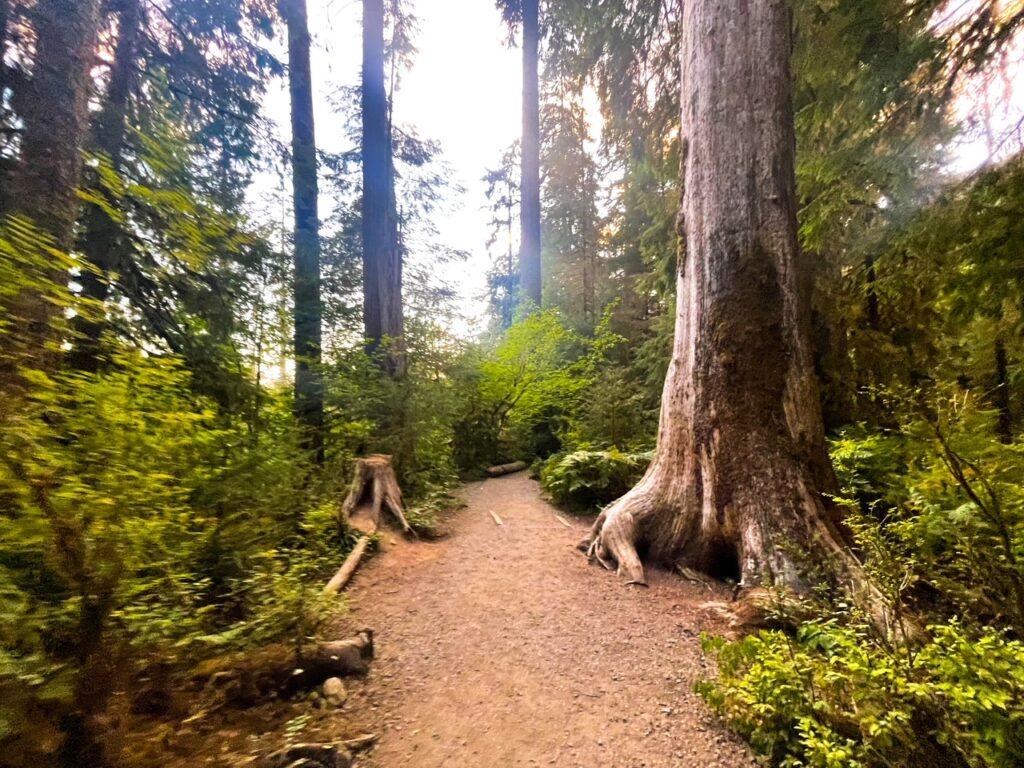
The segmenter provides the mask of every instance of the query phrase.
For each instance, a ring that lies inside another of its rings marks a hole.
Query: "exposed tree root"
[[[608,570],[614,570],[625,579],[627,584],[647,585],[643,566],[636,547],[640,525],[638,514],[641,509],[634,499],[634,494],[628,494],[603,510],[595,522],[588,536],[580,545],[592,562],[596,561]]]
[[[644,566],[639,554],[641,548],[654,550],[654,559],[687,573],[721,577],[724,567],[718,558],[734,559],[738,570],[736,595],[740,603],[751,602],[750,611],[763,611],[765,588],[780,588],[797,602],[808,593],[811,584],[824,578],[849,593],[871,620],[878,631],[892,640],[906,640],[918,636],[921,629],[890,604],[866,574],[862,565],[832,529],[818,499],[805,492],[789,511],[773,510],[775,526],[767,530],[758,504],[749,499],[746,513],[737,503],[726,516],[716,515],[702,506],[701,500],[691,498],[687,507],[685,494],[672,494],[681,504],[673,506],[649,489],[659,481],[657,468],[632,491],[604,509],[578,547],[593,562],[615,572],[629,584],[646,585]]]

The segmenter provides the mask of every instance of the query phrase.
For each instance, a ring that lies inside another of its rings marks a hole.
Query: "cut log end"
[[[515,462],[488,467],[486,471],[490,477],[497,477],[525,470],[529,466],[525,461],[517,461]]]

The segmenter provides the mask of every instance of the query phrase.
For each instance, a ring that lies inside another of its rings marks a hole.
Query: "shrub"
[[[806,623],[792,637],[780,631],[764,631],[731,644],[716,638],[704,638],[704,648],[718,658],[719,680],[698,684],[699,693],[762,753],[781,765],[814,768],[880,768],[884,766],[1020,766],[1024,760],[1024,644],[992,629],[973,633],[957,622],[928,627],[930,639],[916,651],[879,643],[868,626],[823,620]]]
[[[719,679],[700,683],[698,690],[758,750],[784,766],[840,767],[911,766],[1015,766],[1024,764],[1024,522],[1024,458],[1019,445],[1003,445],[994,438],[992,414],[973,407],[969,397],[955,392],[950,398],[920,398],[903,408],[901,429],[880,436],[861,429],[847,431],[833,443],[833,459],[849,505],[860,509],[847,517],[869,576],[898,618],[912,607],[920,624],[929,624],[922,638],[895,644],[878,634],[844,596],[818,605],[818,616],[791,634],[768,630],[732,643],[708,637],[704,647],[718,658]]]
[[[569,454],[553,456],[542,465],[540,476],[542,486],[556,504],[581,512],[591,512],[625,494],[642,476],[653,457],[653,453],[626,454],[614,449],[604,451],[577,451]]]
[[[337,527],[308,485],[310,469],[293,432],[287,409],[270,407],[257,434],[217,413],[214,405],[193,392],[188,374],[177,360],[124,351],[114,356],[110,370],[98,374],[25,372],[33,387],[18,409],[4,411],[0,432],[0,667],[0,744],[14,762],[25,747],[24,763],[46,762],[35,750],[47,751],[58,739],[34,738],[40,728],[69,723],[68,716],[101,711],[106,697],[148,657],[174,665],[275,637],[306,638],[327,609],[317,602],[321,570],[338,560]]]
[[[459,440],[455,450],[462,470],[470,470],[495,462],[548,457],[560,449],[580,408],[584,393],[595,379],[610,350],[622,340],[610,330],[610,314],[597,327],[592,336],[581,335],[568,328],[562,316],[555,309],[530,314],[512,326],[492,350],[481,350],[471,357],[473,365],[463,378],[462,411],[454,429]]]

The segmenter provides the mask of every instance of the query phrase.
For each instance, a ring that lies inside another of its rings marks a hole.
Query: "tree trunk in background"
[[[362,110],[363,207],[362,215],[364,323],[368,354],[382,356],[381,362],[387,374],[393,378],[401,378],[405,372],[404,323],[402,300],[402,255],[399,242],[394,187],[394,173],[388,103],[384,74],[384,0],[364,0]]]
[[[593,556],[617,562],[619,572],[633,582],[645,582],[638,548],[654,561],[679,562],[715,575],[739,578],[744,586],[775,583],[803,591],[806,559],[859,588],[865,587],[858,564],[848,552],[821,496],[832,485],[810,348],[810,270],[799,252],[796,229],[794,162],[795,147],[789,62],[791,46],[790,15],[785,0],[749,0],[741,13],[730,0],[688,0],[682,17],[683,197],[680,226],[686,237],[677,279],[678,302],[673,356],[664,389],[656,457],[640,484],[601,514],[585,544]]]
[[[1005,340],[1001,334],[996,337],[994,346],[996,377],[996,385],[994,395],[994,399],[997,412],[997,432],[1000,442],[1007,444],[1011,444],[1013,440],[1013,424],[1010,397],[1010,386],[1008,370],[1008,359]]]
[[[867,288],[866,303],[868,326],[872,331],[878,332],[881,327],[880,309],[879,300],[877,289],[877,275],[874,257],[870,255],[865,259]]]
[[[521,239],[519,259],[521,297],[537,307],[541,307],[542,295],[541,251],[539,82],[538,68],[539,60],[539,17],[538,0],[523,0],[522,7],[523,21],[523,110],[521,180]]]
[[[0,0],[0,104],[2,104],[7,73],[4,55],[6,51],[8,26],[11,15],[11,0]]]
[[[317,165],[310,56],[310,41],[306,0],[282,0],[280,7],[288,29],[289,83],[291,106],[294,227],[294,351],[296,363],[294,393],[294,408],[296,416],[305,429],[305,447],[315,452],[318,462],[323,460],[324,405],[321,366],[322,327]]]
[[[82,287],[81,296],[95,303],[98,314],[77,315],[72,324],[74,336],[72,349],[68,356],[68,363],[77,370],[94,371],[99,367],[100,339],[106,326],[101,307],[108,297],[111,274],[118,271],[121,261],[126,255],[120,227],[98,204],[88,204],[84,216],[84,231],[81,248],[84,258],[96,271],[83,271],[78,280]],[[120,170],[128,124],[128,109],[137,78],[138,54],[144,16],[138,0],[121,0],[113,5],[118,15],[119,31],[106,99],[95,123],[93,149],[107,158],[115,170]],[[108,201],[116,209],[117,201]]]
[[[55,246],[63,251],[70,251],[78,208],[77,190],[81,174],[81,151],[89,123],[88,103],[92,85],[90,70],[93,63],[99,23],[99,0],[39,0],[31,14],[37,39],[31,79],[27,86],[21,114],[23,128],[20,158],[10,177],[9,212],[26,216],[51,237]],[[30,347],[40,351],[51,348],[44,356],[52,364],[56,357],[52,326],[57,307],[25,292],[10,303],[11,313],[24,329],[24,339]],[[52,276],[56,282],[65,278],[56,270]]]

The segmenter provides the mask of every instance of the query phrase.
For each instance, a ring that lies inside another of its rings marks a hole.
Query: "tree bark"
[[[1008,358],[1005,340],[1000,333],[995,340],[994,348],[996,377],[996,385],[994,395],[994,399],[997,412],[997,434],[1000,442],[1009,445],[1013,440],[1013,423],[1010,396],[1010,387],[1008,371]]]
[[[541,243],[539,80],[539,0],[523,0],[522,7],[523,21],[523,111],[521,177],[521,239],[519,259],[521,297],[526,301],[539,309],[542,299]]]
[[[271,695],[290,695],[320,684],[329,677],[365,675],[374,656],[373,630],[363,629],[349,639],[316,643],[302,649],[301,657],[297,659],[291,649],[282,645],[271,646],[241,654],[237,654],[201,663],[192,675],[192,685],[215,695],[224,702],[240,706],[251,706],[261,702]]]
[[[321,365],[322,326],[317,164],[310,56],[310,40],[306,0],[281,0],[281,12],[288,27],[289,85],[291,105],[294,235],[294,350],[296,365],[294,388],[294,412],[305,430],[304,439],[306,447],[314,453],[319,463],[323,461],[324,404]]]
[[[11,175],[9,204],[10,212],[25,216],[51,238],[55,247],[64,251],[70,251],[79,206],[76,194],[81,175],[81,151],[88,127],[88,103],[92,88],[90,71],[95,53],[99,22],[99,0],[39,0],[31,13],[36,37],[36,49],[31,78],[26,87],[20,117],[23,124],[20,158]],[[9,310],[21,325],[28,347],[39,351],[44,365],[54,365],[57,355],[53,326],[58,307],[25,291],[12,302]],[[51,274],[54,281],[67,280],[58,268]]]
[[[120,227],[100,205],[88,204],[84,214],[84,231],[81,242],[81,252],[92,270],[83,270],[79,278],[82,297],[94,304],[93,311],[76,315],[72,323],[74,335],[72,348],[68,356],[68,363],[77,370],[94,371],[99,368],[100,340],[106,326],[103,305],[110,293],[110,282],[125,256],[125,245]],[[128,125],[128,109],[137,78],[137,61],[143,22],[143,12],[138,0],[121,0],[115,5],[118,15],[119,31],[106,99],[94,126],[93,148],[107,159],[115,170],[120,170]],[[116,208],[117,201],[108,199],[108,204]]]
[[[382,511],[386,507],[400,525],[404,533],[409,534],[413,532],[405,517],[401,490],[389,455],[376,454],[356,461],[349,492],[342,505],[340,512],[340,522],[344,525],[363,529],[367,533],[374,533],[380,528],[382,521]],[[364,522],[356,521],[356,517],[361,517]]]
[[[394,183],[391,130],[384,72],[384,0],[364,0],[362,110],[363,206],[362,214],[364,323],[368,354],[379,356],[384,369],[391,378],[401,378],[405,373],[404,322],[402,302],[402,276],[403,262],[398,233]]]
[[[11,0],[0,0],[0,110],[2,110],[2,105],[5,95],[7,69],[5,56],[6,52],[9,19],[11,18]]]
[[[684,5],[682,59],[683,198],[679,221],[686,247],[679,260],[674,351],[664,389],[656,457],[639,485],[600,514],[585,544],[593,557],[611,563],[631,582],[645,583],[640,551],[655,561],[679,563],[714,575],[736,577],[744,587],[776,583],[802,592],[807,586],[807,566],[812,564],[868,590],[821,495],[833,486],[810,350],[810,275],[797,243],[794,166],[795,144],[791,98],[791,21],[785,0],[749,0],[741,9],[728,0],[692,0]]]

